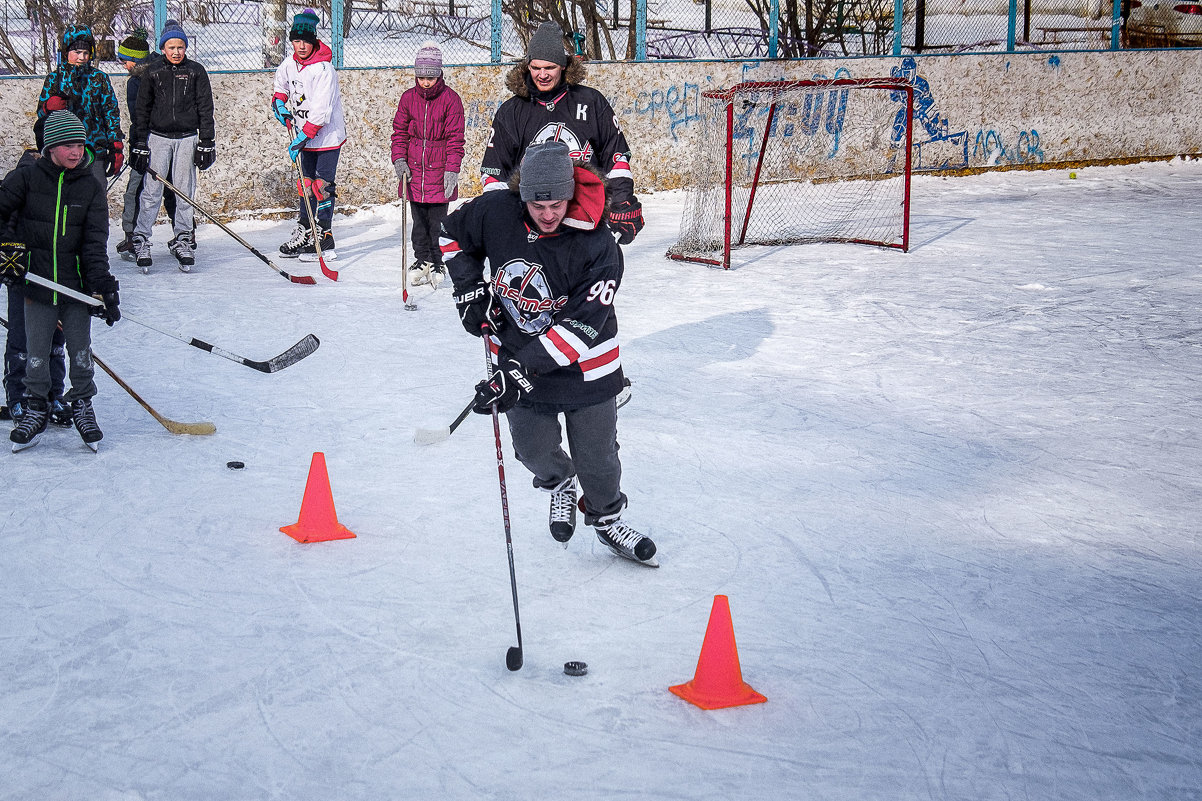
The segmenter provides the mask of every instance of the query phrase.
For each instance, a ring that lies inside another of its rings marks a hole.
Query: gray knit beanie
[[[43,145],[42,152],[47,153],[50,148],[61,145],[82,144],[86,142],[86,131],[85,127],[79,118],[68,110],[58,110],[46,115],[43,130]]]
[[[574,166],[568,145],[561,141],[548,141],[529,146],[521,162],[519,184],[520,197],[523,202],[535,202],[569,200],[575,195]]]
[[[563,45],[563,33],[555,23],[549,21],[541,24],[529,43],[527,53],[527,60],[539,60],[553,63],[565,68],[568,63],[568,57]]]
[[[414,64],[416,77],[423,78],[439,78],[442,74],[442,52],[436,42],[428,41],[421,46],[416,55]]]

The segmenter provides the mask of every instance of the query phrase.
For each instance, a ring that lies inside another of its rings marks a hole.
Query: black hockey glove
[[[145,174],[150,165],[150,152],[146,143],[135,143],[131,146],[130,153],[130,169],[139,174]]]
[[[119,294],[115,285],[112,290],[92,295],[103,301],[103,306],[94,306],[90,307],[91,314],[104,320],[109,327],[121,319],[119,308]]]
[[[522,365],[513,359],[507,359],[492,374],[489,378],[478,383],[475,388],[476,395],[473,411],[478,414],[491,414],[494,405],[499,413],[507,412],[515,405],[523,393],[528,393],[533,390],[533,386]]]
[[[23,280],[28,267],[27,250],[24,243],[10,240],[0,241],[0,282],[7,286],[11,286]]]
[[[204,171],[210,168],[214,164],[216,159],[215,144],[212,140],[201,140],[196,149],[194,155],[194,164],[199,170]]]
[[[609,218],[609,227],[617,236],[618,244],[626,245],[631,243],[644,226],[641,203],[637,200],[631,199],[616,204],[610,209]]]
[[[499,304],[494,303],[494,297],[488,285],[481,281],[454,298],[464,330],[475,336],[482,336],[482,326],[486,320],[492,333],[498,333],[505,323],[504,313]]]

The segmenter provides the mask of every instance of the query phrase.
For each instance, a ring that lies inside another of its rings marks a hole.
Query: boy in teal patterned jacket
[[[57,95],[68,99],[67,108],[83,122],[87,133],[87,146],[94,154],[93,173],[101,183],[105,185],[105,176],[112,176],[121,170],[124,161],[123,140],[118,103],[109,76],[91,64],[95,54],[95,39],[89,27],[78,25],[67,26],[60,43],[60,63],[46,78],[39,98],[38,109],[39,120],[47,115],[45,104],[50,97]]]

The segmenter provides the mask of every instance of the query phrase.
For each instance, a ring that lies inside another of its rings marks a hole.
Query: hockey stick
[[[293,283],[311,285],[316,284],[316,280],[310,276],[294,276],[278,267],[274,262],[250,244],[195,201],[175,187],[172,183],[148,166],[146,174],[161,182],[175,193],[178,201],[186,202],[208,219],[217,225],[275,271]]]
[[[499,414],[495,403],[491,408],[491,413],[495,439],[499,485],[506,543],[517,639],[517,645],[509,648],[506,655],[506,666],[511,672],[521,669],[524,660],[511,530],[504,466],[503,451],[499,423]],[[489,337],[490,330],[487,320],[480,325],[485,348],[487,373],[491,375],[493,369]]]
[[[92,351],[93,359],[112,379],[142,406],[161,424],[170,432],[174,434],[207,435],[215,433],[216,428],[212,422],[192,423],[180,423],[164,417],[155,410],[143,399],[107,365]],[[7,329],[9,325],[6,319],[0,316],[0,325]]]
[[[320,268],[323,274],[331,280],[337,281],[339,277],[338,272],[328,268],[325,261],[321,243],[321,236],[309,195],[311,187],[305,183],[305,178],[298,154],[293,161],[298,175],[298,189],[304,202],[308,217]],[[290,133],[292,129],[290,125],[287,129]]]
[[[171,420],[161,415],[96,355],[93,350],[92,356],[94,361],[122,388],[157,420],[170,433],[180,435],[210,435],[216,432],[216,426],[211,422],[189,423],[183,423]]]
[[[273,373],[292,365],[315,352],[320,343],[315,334],[310,334],[282,353],[266,361],[255,361],[224,350],[207,342],[179,333],[164,330],[123,312],[122,318],[200,349],[239,363],[265,373]],[[77,301],[93,307],[104,307],[103,302],[28,271],[25,275],[26,280],[57,292]]]
[[[401,264],[402,268],[402,292],[404,308],[411,311],[417,309],[416,304],[410,300],[407,285],[407,256],[408,244],[407,235],[408,177],[404,176],[401,180],[402,222],[401,232],[402,244]]]
[[[123,162],[121,169],[114,175],[111,178],[107,184],[106,189],[106,194],[111,191],[114,186],[123,174],[128,164]]]
[[[438,428],[420,428],[415,431],[414,440],[416,444],[423,445],[435,444],[448,439],[465,419],[471,411],[475,402],[474,397],[449,426]],[[624,378],[624,383],[616,398],[616,408],[621,409],[630,399],[631,395],[630,382],[629,378]]]

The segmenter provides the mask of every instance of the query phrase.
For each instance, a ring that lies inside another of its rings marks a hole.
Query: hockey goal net
[[[726,90],[704,92],[701,96],[701,132],[678,241],[667,253],[672,258],[730,267],[730,249],[746,245],[773,245],[812,242],[855,242],[908,250],[909,206],[914,88],[907,81],[891,79],[849,79],[743,83]]]

